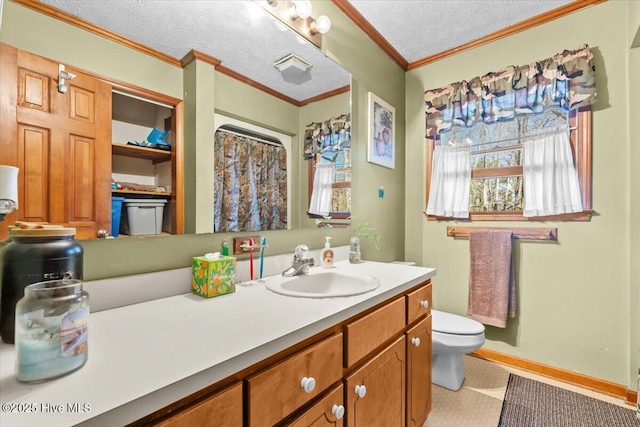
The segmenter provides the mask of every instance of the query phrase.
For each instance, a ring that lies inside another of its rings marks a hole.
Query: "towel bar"
[[[558,232],[557,228],[545,228],[523,227],[476,227],[478,229],[510,230],[513,231],[513,237],[518,239],[537,240],[550,240],[557,241]],[[468,238],[471,229],[474,229],[474,227],[462,226],[447,226],[447,236],[454,237]]]

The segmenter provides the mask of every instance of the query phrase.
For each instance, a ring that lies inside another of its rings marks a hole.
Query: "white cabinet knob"
[[[421,338],[415,337],[417,338],[412,338],[411,342],[413,342],[411,343],[417,347],[419,347],[421,342],[420,339]]]
[[[429,306],[429,302],[428,300],[424,300],[420,302],[420,306],[424,308],[428,308]]]
[[[316,383],[315,379],[312,377],[304,377],[301,381],[301,386],[304,390],[306,393],[310,393],[314,390]]]
[[[345,411],[345,409],[343,405],[333,405],[331,412],[334,414],[337,420],[342,419],[344,415]]]
[[[355,388],[355,393],[359,396],[357,397],[364,398],[366,395],[366,386],[362,385],[357,385]]]

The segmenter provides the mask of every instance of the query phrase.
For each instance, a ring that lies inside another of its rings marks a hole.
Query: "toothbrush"
[[[262,237],[261,241],[261,245],[260,264],[260,269],[259,278],[262,279],[263,275],[264,258],[264,254],[266,243],[266,237]]]
[[[253,251],[254,243],[253,239],[250,238],[248,241],[249,246],[250,266],[250,280],[254,280],[253,258]]]

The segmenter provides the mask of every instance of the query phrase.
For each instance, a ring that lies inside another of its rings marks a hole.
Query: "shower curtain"
[[[247,136],[242,136],[219,129],[215,135],[214,232],[226,232],[272,230],[287,229],[287,187],[286,150],[281,146],[272,145]]]

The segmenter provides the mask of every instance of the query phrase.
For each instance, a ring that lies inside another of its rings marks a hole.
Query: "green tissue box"
[[[206,298],[210,298],[230,293],[235,292],[235,283],[236,257],[221,256],[217,259],[202,257],[193,257],[192,292]]]

